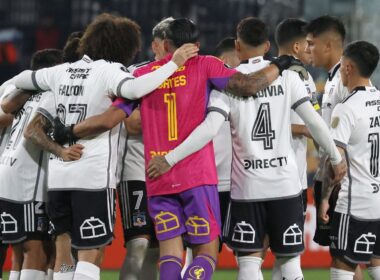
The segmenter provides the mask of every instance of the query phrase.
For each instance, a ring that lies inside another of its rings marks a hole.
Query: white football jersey
[[[213,140],[215,159],[218,177],[218,191],[221,192],[230,191],[231,183],[231,175],[232,153],[232,147],[231,130],[229,121],[226,121],[219,130],[216,136]]]
[[[53,94],[45,92],[32,95],[28,100],[20,111],[16,115],[12,125],[10,136],[7,141],[5,149],[0,158],[0,179],[1,183],[0,194],[0,199],[6,200],[18,203],[24,203],[34,201],[46,201],[46,181],[48,154],[41,149],[31,141],[25,139],[23,134],[25,129],[33,118],[36,111],[43,99]]]
[[[340,73],[340,61],[329,71],[328,75],[328,79],[326,82],[324,89],[324,93],[322,96],[322,104],[321,109],[322,117],[326,124],[330,127],[331,119],[332,112],[336,105],[342,102],[349,94],[347,88],[343,86]],[[321,166],[324,162],[324,154],[323,149],[320,148],[319,155],[321,158],[319,169],[317,171],[314,179],[318,181],[322,181],[322,170]]]
[[[307,181],[307,137],[303,136],[299,137],[292,137],[292,147],[295,153],[296,159],[297,164],[300,178],[303,189],[307,189],[308,186]],[[316,87],[314,81],[312,77],[309,72],[309,79],[304,81],[306,88],[310,98],[316,91]],[[302,125],[306,125],[303,121],[294,110],[291,110],[290,116],[291,120],[291,124]]]
[[[5,149],[9,136],[10,136],[11,126],[8,126],[8,127],[1,129],[0,130],[0,155],[2,154]],[[0,96],[0,104],[1,104],[4,98],[9,94],[16,88],[13,84],[10,84],[6,86],[4,90],[3,95]]]
[[[337,105],[333,112],[331,126],[332,135],[337,145],[345,149],[348,169],[346,176],[342,179],[339,196],[335,210],[341,213],[349,214],[359,219],[366,220],[380,220],[380,194],[379,189],[380,185],[379,166],[380,132],[380,92],[374,87],[358,87],[340,104]]]
[[[291,147],[290,107],[294,109],[304,102],[309,102],[309,98],[304,84],[297,73],[292,71],[285,71],[271,85],[258,93],[256,98],[238,98],[213,91],[210,97],[209,106],[209,111],[217,111],[230,118],[232,141],[232,155],[231,198],[235,200],[250,201],[270,200],[300,195],[302,190],[294,153]],[[270,61],[266,61],[261,57],[255,57],[240,65],[237,69],[245,74],[257,71],[268,65]]]
[[[42,69],[35,72],[33,76],[36,87],[53,90],[54,97],[44,102],[39,109],[40,113],[51,119],[58,115],[64,124],[69,125],[78,123],[89,117],[105,112],[112,104],[109,94],[117,92],[124,81],[134,78],[127,71],[123,65],[102,60],[93,61],[86,54],[82,59],[71,64],[67,63],[50,68]],[[117,147],[120,128],[117,126],[112,129],[94,137],[80,139],[76,142],[84,146],[82,158],[78,161],[66,162],[52,155],[49,165],[49,171],[48,186],[49,190],[80,190],[114,188],[116,183]]]

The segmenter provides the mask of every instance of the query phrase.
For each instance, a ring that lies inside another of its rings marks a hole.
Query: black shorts
[[[324,224],[320,222],[319,221],[318,216],[316,219],[316,229],[313,241],[322,246],[329,246],[330,244],[330,237],[329,239],[330,232],[330,228],[331,218],[329,223],[328,224]],[[333,215],[336,204],[338,197],[340,186],[336,185],[334,188],[329,200],[329,205],[330,205],[329,209],[327,213],[330,217]],[[315,181],[314,188],[314,198],[315,202],[316,212],[318,214],[319,207],[321,202],[322,184],[323,183],[319,181]]]
[[[230,200],[230,191],[226,191],[224,192],[219,192],[220,211],[221,215],[221,224],[222,230],[223,232],[229,230],[224,226],[226,225],[225,221],[226,221],[227,214]],[[222,237],[222,242],[224,242],[223,238]]]
[[[330,237],[331,242],[330,247],[330,252],[333,257],[338,257],[343,258],[347,261],[354,264],[365,263],[369,263],[372,257],[379,258],[380,256],[380,221],[369,221],[359,220],[349,215],[336,212],[335,211],[332,217]]]
[[[156,242],[156,240],[153,222],[150,217],[148,211],[147,202],[147,198],[146,185],[144,181],[124,181],[120,183],[118,190],[118,196],[122,221],[124,236],[125,243],[138,236],[143,235],[147,235],[151,237],[151,241]]]
[[[257,252],[264,250],[264,239],[268,233],[271,251],[277,256],[296,256],[303,252],[304,248],[303,234],[304,230],[304,225],[302,195],[296,197],[276,200],[257,202],[239,202],[231,200],[229,212],[226,220],[228,229],[224,237],[229,247],[238,252]]]
[[[0,200],[1,228],[2,242],[5,244],[16,244],[28,240],[49,240],[48,230],[49,222],[46,212],[46,204],[43,202],[34,202],[23,204]]]
[[[308,190],[306,189],[304,189],[302,193],[303,210],[304,217],[305,215],[306,217],[307,207],[307,194]]]
[[[54,233],[57,235],[65,233],[71,234],[72,242],[72,247],[76,249],[89,249],[100,248],[111,243],[113,238],[113,234],[115,215],[115,190],[111,189],[96,191],[48,191],[48,213]]]

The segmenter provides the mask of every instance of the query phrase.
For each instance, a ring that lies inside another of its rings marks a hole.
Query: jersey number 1
[[[372,176],[377,177],[378,177],[379,173],[379,133],[370,133],[368,136],[368,141],[371,145],[371,149],[370,166],[370,171]]]
[[[167,106],[167,110],[168,130],[168,137],[169,141],[173,141],[178,139],[177,117],[176,98],[176,94],[174,93],[168,93],[164,94],[164,101]]]
[[[272,149],[273,149],[273,141],[275,138],[275,132],[276,131],[272,130],[270,110],[270,104],[268,103],[262,103],[259,108],[256,119],[253,126],[251,140],[254,141],[262,141],[265,150]]]

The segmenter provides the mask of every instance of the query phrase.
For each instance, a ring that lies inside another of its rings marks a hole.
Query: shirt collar
[[[329,81],[333,81],[332,80],[339,69],[341,65],[340,62],[340,61],[332,67],[328,73],[328,77]]]

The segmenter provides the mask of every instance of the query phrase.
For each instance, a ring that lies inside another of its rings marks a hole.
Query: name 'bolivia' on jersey
[[[284,95],[284,91],[281,85],[272,85],[258,92],[257,95],[258,98],[266,97],[270,97],[275,96]]]

